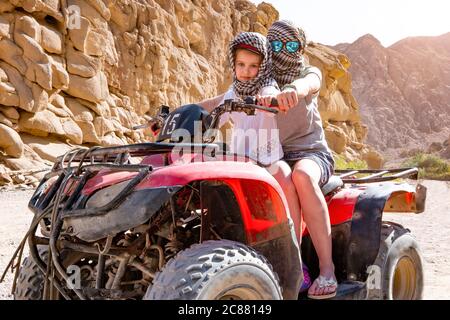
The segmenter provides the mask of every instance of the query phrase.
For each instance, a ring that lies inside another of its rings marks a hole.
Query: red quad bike
[[[28,204],[35,215],[29,229],[7,268],[16,271],[12,290],[15,299],[254,299],[304,299],[299,292],[303,280],[302,261],[308,266],[312,279],[318,275],[317,257],[304,225],[294,228],[283,190],[261,163],[242,156],[230,154],[223,143],[214,143],[220,116],[227,112],[244,112],[251,116],[259,109],[276,112],[256,105],[251,101],[228,101],[209,114],[197,105],[185,105],[171,112],[164,106],[152,124],[160,130],[157,142],[106,148],[76,149],[59,158],[52,170],[43,179]],[[322,190],[328,203],[332,227],[333,255],[339,287],[336,299],[421,299],[423,287],[422,258],[416,242],[409,230],[397,224],[383,221],[383,212],[424,212],[426,188],[393,181],[405,177],[417,177],[417,168],[379,171],[339,171]],[[196,125],[204,135],[199,143],[180,142],[173,135],[178,128],[193,137]],[[29,247],[29,256],[21,261],[26,243]]]

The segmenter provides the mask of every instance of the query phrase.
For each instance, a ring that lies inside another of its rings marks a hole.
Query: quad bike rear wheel
[[[173,259],[169,261],[162,271],[157,274],[152,285],[148,289],[144,297],[145,300],[268,300],[276,300],[283,299],[277,276],[266,259],[251,248],[236,242],[225,240],[218,241],[207,241],[201,244],[197,244],[181,252]]]
[[[373,290],[368,290],[368,299],[374,299],[397,300],[421,300],[423,292],[423,261],[417,241],[412,235],[409,230],[397,224],[389,222],[383,222],[382,229],[381,240],[379,253],[374,266],[378,268],[380,278],[378,282],[378,289],[375,285]]]

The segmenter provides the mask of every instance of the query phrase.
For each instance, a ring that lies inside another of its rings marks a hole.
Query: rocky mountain
[[[362,120],[369,128],[367,142],[383,153],[400,152],[414,148],[425,151],[432,141],[441,143],[447,139],[450,133],[450,32],[441,36],[433,37],[413,37],[402,40],[387,48],[383,47],[377,39],[370,35],[366,35],[351,44],[340,44],[333,48],[348,55],[352,64],[349,69],[353,80],[353,93],[360,106]]]
[[[266,34],[268,28],[280,15],[270,4],[262,3],[257,6],[246,0],[85,0],[0,0],[0,184],[13,182],[35,184],[37,176],[26,177],[21,174],[47,168],[56,157],[76,145],[91,145],[112,146],[148,140],[141,132],[131,130],[132,126],[144,122],[144,115],[152,113],[163,104],[173,107],[198,101],[224,91],[230,84],[230,71],[227,64],[227,45],[234,35],[241,31],[253,31]],[[324,74],[324,83],[321,93],[321,106],[328,139],[333,149],[347,157],[364,157],[371,161],[379,161],[378,155],[362,143],[366,130],[360,121],[358,105],[352,95],[348,61],[346,57],[325,46],[311,44],[308,52],[311,62],[321,68]]]

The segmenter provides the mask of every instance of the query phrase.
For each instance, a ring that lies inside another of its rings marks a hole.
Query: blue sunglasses
[[[301,47],[300,43],[297,41],[293,41],[283,42],[279,40],[275,40],[270,42],[272,50],[277,53],[281,51],[283,49],[283,45],[285,47],[286,51],[290,53],[294,53],[298,51]]]

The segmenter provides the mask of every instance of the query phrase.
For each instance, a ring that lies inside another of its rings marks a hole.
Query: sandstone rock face
[[[363,143],[367,134],[367,127],[361,122],[360,113],[360,108],[358,103],[352,94],[352,79],[349,70],[351,64],[347,56],[323,45],[314,43],[310,43],[306,51],[310,64],[316,66],[321,69],[323,78],[319,101],[319,107],[328,144],[333,151],[344,156],[347,160],[364,159],[371,168],[378,168],[382,166],[383,162],[382,157],[374,150]]]
[[[174,107],[211,97],[226,90],[231,81],[227,55],[228,42],[240,31],[255,31],[266,35],[268,27],[280,16],[270,4],[262,3],[257,6],[246,0],[138,0],[1,0],[0,5],[0,122],[4,132],[8,132],[9,142],[0,145],[0,166],[6,166],[13,170],[26,170],[43,167],[38,165],[57,156],[59,147],[63,152],[69,146],[81,144],[111,146],[146,141],[144,135],[131,129],[134,125],[143,123],[145,114],[151,114],[163,104]],[[308,51],[312,64],[319,66],[324,73],[324,87],[321,93],[321,110],[331,147],[349,157],[358,157],[367,149],[362,143],[366,131],[359,118],[357,104],[351,94],[351,80],[348,71],[349,64],[346,57],[323,46],[313,44]],[[19,133],[11,138],[11,131]],[[37,142],[29,136],[39,137]]]
[[[24,148],[23,143],[18,133],[11,128],[3,124],[0,124],[0,146],[4,151],[8,155],[15,158],[20,158],[23,154],[23,150]]]
[[[450,66],[450,33],[437,37],[417,37],[404,39],[387,48],[383,47],[377,39],[370,35],[363,36],[352,44],[342,44],[334,47],[346,54],[352,60],[352,65],[349,70],[353,77],[353,92],[361,107],[361,114],[363,122],[368,125],[369,129],[367,142],[384,152],[391,148],[398,150],[417,148],[426,149],[431,141],[443,141],[450,133]]]

